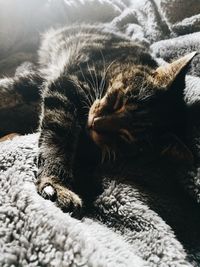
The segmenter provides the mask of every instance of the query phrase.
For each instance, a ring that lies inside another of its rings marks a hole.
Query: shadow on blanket
[[[170,169],[162,169],[157,162],[148,162],[142,166],[145,171],[141,177],[140,172],[141,165],[138,169],[132,161],[122,166],[117,163],[109,169],[102,167],[98,170],[98,174],[103,180],[103,192],[97,198],[83,220],[79,221],[60,211],[52,202],[42,199],[36,192],[34,185],[36,166],[37,145],[38,135],[34,134],[15,138],[11,141],[5,141],[0,143],[1,154],[0,159],[1,164],[0,181],[1,188],[0,193],[1,204],[0,209],[1,255],[0,260],[1,266],[16,266],[20,264],[24,266],[138,266],[199,266],[200,262],[200,215],[200,209],[197,203],[199,199],[200,187],[198,168],[200,162],[199,155],[200,129],[198,123],[191,128],[190,134],[191,144],[195,157],[196,166],[188,171],[182,166],[172,173]]]

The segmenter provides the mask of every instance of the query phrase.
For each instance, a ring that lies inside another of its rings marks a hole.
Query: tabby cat
[[[53,201],[62,209],[66,211],[75,212],[81,208],[85,202],[84,197],[94,193],[88,184],[96,183],[92,177],[95,167],[100,162],[109,160],[113,161],[126,153],[135,151],[134,157],[141,153],[143,147],[150,146],[163,156],[172,155],[176,158],[181,158],[186,161],[193,158],[184,143],[184,115],[186,108],[183,97],[187,67],[194,56],[195,52],[187,55],[169,64],[159,67],[145,47],[132,41],[123,35],[115,33],[100,26],[89,26],[85,25],[49,31],[44,37],[39,53],[41,75],[44,80],[42,94],[42,109],[40,121],[39,153],[38,158],[38,175],[36,184],[38,192],[45,198]]]

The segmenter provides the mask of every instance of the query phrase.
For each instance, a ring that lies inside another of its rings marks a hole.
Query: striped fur
[[[43,80],[39,72],[37,72],[32,63],[25,63],[17,68],[15,76],[7,78],[0,79],[0,88],[1,92],[0,107],[0,137],[10,133],[26,134],[35,131],[38,127],[38,122],[40,110],[40,105],[39,101],[40,97],[40,88],[42,84]]]
[[[42,95],[42,109],[40,121],[39,155],[38,162],[39,167],[37,184],[38,192],[46,198],[55,199],[58,206],[65,210],[75,211],[82,206],[82,200],[73,191],[82,195],[76,179],[76,166],[80,167],[82,175],[87,171],[87,175],[92,175],[93,164],[98,161],[101,150],[115,153],[121,144],[132,143],[142,140],[152,141],[160,135],[171,131],[174,126],[182,126],[182,120],[178,120],[181,113],[184,109],[182,94],[184,86],[184,77],[179,77],[180,94],[168,88],[168,84],[162,85],[155,76],[157,65],[146,49],[139,44],[134,43],[122,35],[106,30],[101,26],[75,26],[70,28],[49,31],[44,37],[39,53],[40,65],[40,74],[44,80]],[[100,150],[96,148],[95,143],[100,146]],[[172,87],[178,84],[173,82]],[[99,119],[94,122],[95,117]],[[169,103],[172,108],[169,110]],[[171,78],[175,80],[176,76]]]

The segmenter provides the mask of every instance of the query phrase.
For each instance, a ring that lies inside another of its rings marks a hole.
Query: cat
[[[43,197],[54,201],[61,209],[75,213],[81,209],[85,202],[79,195],[83,195],[77,183],[81,181],[81,184],[88,183],[85,177],[89,176],[92,184],[92,174],[95,167],[101,159],[102,152],[103,158],[107,155],[116,157],[125,151],[132,150],[136,147],[140,148],[149,142],[156,147],[158,143],[164,143],[166,148],[161,151],[161,155],[168,155],[189,160],[193,157],[184,143],[184,115],[186,107],[183,97],[187,67],[194,56],[195,52],[182,57],[169,64],[159,67],[147,48],[138,43],[133,42],[129,38],[106,29],[102,26],[92,26],[84,25],[48,31],[44,36],[39,53],[41,72],[45,81],[42,93],[42,110],[40,122],[40,130],[39,145],[37,190]],[[84,176],[78,180],[76,176]],[[82,169],[78,173],[77,168]]]
[[[40,195],[55,202],[62,210],[67,211],[76,216],[87,202],[91,200],[99,190],[98,183],[93,177],[94,170],[101,161],[121,159],[127,154],[137,158],[138,153],[142,154],[148,146],[163,157],[171,160],[188,162],[192,161],[192,156],[185,143],[185,119],[186,105],[184,101],[183,92],[185,85],[185,77],[188,66],[196,52],[191,53],[163,66],[159,66],[146,47],[133,41],[122,34],[115,33],[101,25],[87,26],[76,26],[48,31],[43,37],[42,43],[39,52],[39,70],[41,93],[41,109],[39,133],[38,171],[36,185],[37,190]]]

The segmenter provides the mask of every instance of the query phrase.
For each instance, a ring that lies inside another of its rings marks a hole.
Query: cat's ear
[[[154,73],[155,82],[163,88],[169,88],[179,75],[179,74],[183,72],[183,75],[187,74],[184,71],[191,61],[196,54],[198,52],[192,52],[176,60],[171,63],[161,66],[156,69]]]

